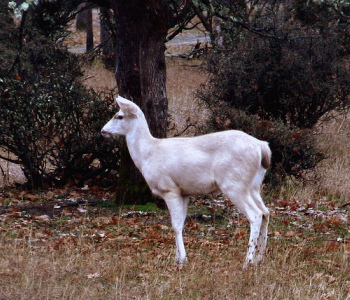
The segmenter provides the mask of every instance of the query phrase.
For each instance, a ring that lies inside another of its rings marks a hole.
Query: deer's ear
[[[139,107],[134,103],[131,101],[120,96],[119,95],[116,99],[116,101],[120,108],[124,113],[126,115],[131,115],[138,116],[141,111]]]

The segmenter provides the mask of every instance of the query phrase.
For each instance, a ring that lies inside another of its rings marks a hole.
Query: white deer
[[[271,152],[267,142],[261,141],[241,131],[232,130],[208,134],[196,137],[156,139],[151,134],[145,116],[139,107],[132,102],[119,96],[116,101],[121,109],[101,130],[103,137],[110,138],[117,135],[125,135],[128,148],[133,161],[144,177],[153,193],[165,200],[171,216],[172,226],[175,233],[176,247],[176,253],[175,262],[181,265],[187,261],[186,253],[183,240],[183,229],[187,212],[187,208],[190,195],[201,195],[222,191],[230,200],[248,219],[250,223],[250,231],[249,246],[244,267],[250,263],[255,264],[262,260],[266,245],[269,216],[269,211],[264,204],[260,194],[261,186],[266,169],[270,166]]]

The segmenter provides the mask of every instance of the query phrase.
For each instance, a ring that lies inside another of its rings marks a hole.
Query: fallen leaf
[[[240,239],[244,238],[244,237],[246,233],[246,231],[245,230],[240,228],[236,228],[234,232],[235,236],[236,239]]]
[[[36,216],[35,219],[37,220],[48,221],[46,222],[50,221],[50,217],[47,215],[42,215],[40,216]]]
[[[293,231],[288,231],[283,235],[286,237],[293,237],[297,234]]]

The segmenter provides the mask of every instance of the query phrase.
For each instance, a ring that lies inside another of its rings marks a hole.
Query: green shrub
[[[81,185],[86,179],[91,179],[97,175],[104,176],[113,169],[117,170],[116,142],[105,142],[100,135],[100,131],[110,114],[110,102],[100,98],[86,91],[72,70],[76,69],[76,59],[66,52],[52,48],[45,51],[32,51],[31,56],[33,66],[32,70],[24,70],[13,79],[3,80],[0,86],[2,94],[0,112],[0,147],[14,154],[17,158],[12,161],[21,165],[26,176],[31,186],[41,186],[45,183],[59,182],[64,183],[70,178],[77,178]],[[44,60],[46,65],[41,71],[34,65],[39,60]],[[42,55],[47,56],[38,58]]]

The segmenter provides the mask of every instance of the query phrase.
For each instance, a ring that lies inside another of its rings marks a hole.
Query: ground
[[[350,299],[350,191],[350,133],[350,121],[347,115],[336,115],[331,120],[320,125],[317,132],[320,144],[329,156],[316,170],[318,182],[299,186],[292,182],[278,191],[270,187],[264,187],[264,199],[271,213],[267,249],[263,263],[255,268],[242,269],[249,236],[249,222],[232,207],[227,204],[222,196],[191,199],[184,235],[185,243],[190,262],[182,268],[174,266],[175,243],[168,213],[151,204],[138,207],[115,207],[113,200],[115,196],[114,191],[88,186],[81,188],[71,186],[32,192],[13,187],[12,183],[21,179],[12,166],[2,163],[5,176],[1,178],[2,188],[0,194],[0,299],[346,299]],[[194,99],[194,93],[197,87],[208,79],[201,60],[190,60],[167,57],[168,74],[167,89],[170,105],[171,123],[169,136],[180,134],[189,124],[197,124],[184,134],[189,135],[194,133],[193,129],[205,122],[207,115]],[[115,84],[113,73],[105,69],[102,64],[96,62],[86,69],[86,84],[98,89],[113,88]],[[178,48],[167,50],[178,53]]]
[[[189,264],[182,268],[174,267],[174,240],[168,213],[158,209],[153,205],[118,208],[114,206],[106,191],[97,188],[83,189],[66,188],[32,193],[10,190],[2,192],[0,201],[3,205],[0,209],[0,287],[2,291],[1,299],[103,299],[283,299],[349,299],[350,291],[349,263],[350,247],[348,220],[349,209],[347,204],[340,205],[337,199],[331,201],[326,197],[305,201],[291,197],[270,198],[269,194],[265,196],[271,215],[267,252],[263,263],[257,268],[242,269],[249,232],[249,225],[246,219],[232,207],[226,208],[223,197],[213,199],[201,198],[191,200],[184,237],[189,259]]]

